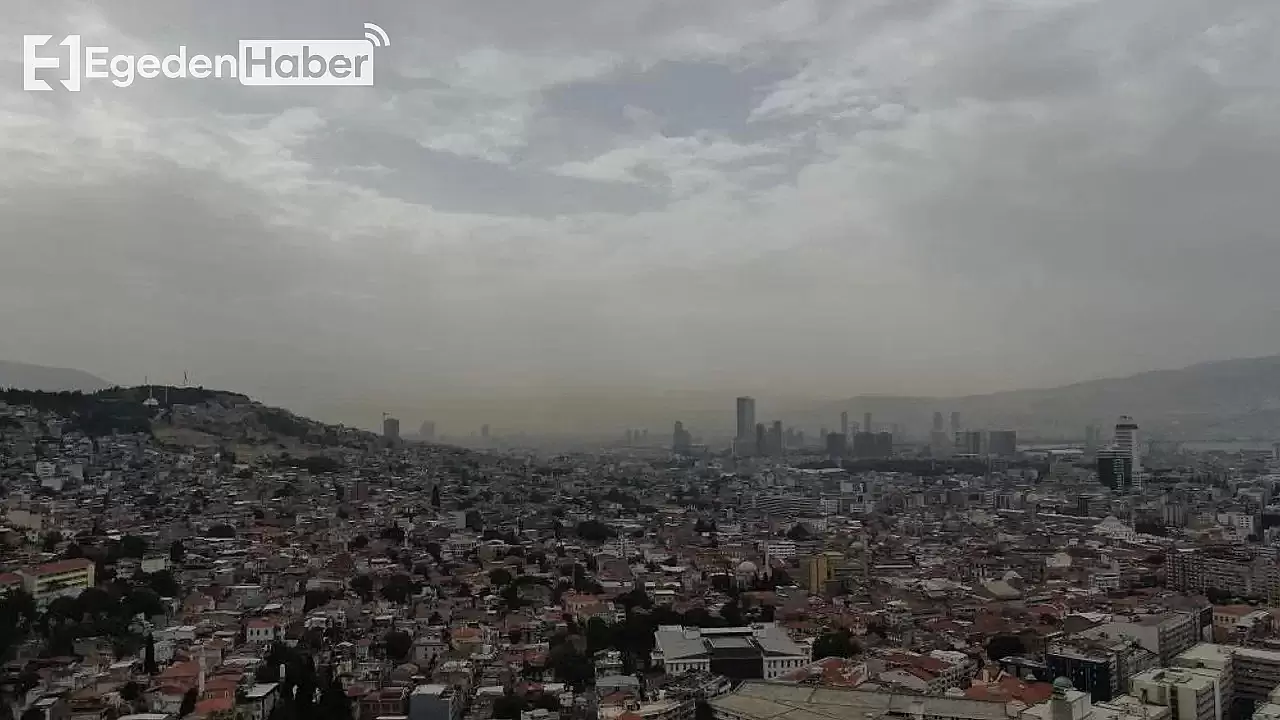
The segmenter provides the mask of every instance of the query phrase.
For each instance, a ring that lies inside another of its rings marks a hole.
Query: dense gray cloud
[[[1272,0],[702,0],[380,3],[286,0],[232,3],[10,0],[0,44],[0,329],[5,359],[79,367],[119,382],[192,377],[333,418],[370,425],[381,408],[458,427],[488,420],[532,428],[651,422],[682,409],[667,391],[748,392],[780,403],[861,393],[960,393],[1056,383],[1227,357],[1280,352],[1280,291],[1272,276],[1280,261],[1280,5]],[[388,29],[373,88],[248,88],[228,80],[148,80],[124,89],[88,82],[81,93],[21,91],[21,33],[77,34],[120,53],[229,52],[241,37],[358,37],[366,20]]]

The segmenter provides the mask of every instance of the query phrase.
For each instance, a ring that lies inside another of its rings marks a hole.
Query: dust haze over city
[[[954,396],[1043,387],[1280,352],[1277,284],[1280,168],[1279,4],[1265,0],[1163,0],[998,2],[825,0],[448,2],[78,3],[8,2],[0,99],[3,260],[0,264],[0,359],[80,369],[124,385],[191,382],[236,391],[325,420],[377,428],[383,412],[462,436],[486,424],[515,432],[614,433],[636,426],[666,435],[675,419],[709,434],[733,433],[732,398],[755,395],[766,412],[808,423],[828,406],[859,395]],[[365,21],[388,30],[373,87],[250,88],[229,80],[154,79],[123,88],[91,81],[78,93],[21,90],[21,34],[74,32],[115,52],[224,52],[241,38],[358,37]]]
[[[3,0],[0,29],[0,720],[1280,720],[1280,2],[1274,0]]]

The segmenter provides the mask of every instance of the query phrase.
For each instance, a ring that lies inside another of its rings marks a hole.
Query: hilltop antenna
[[[186,387],[189,385],[188,380],[188,374],[186,370],[184,370],[183,375],[183,386]]]

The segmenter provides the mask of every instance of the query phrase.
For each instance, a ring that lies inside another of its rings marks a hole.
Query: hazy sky
[[[485,413],[502,412],[504,397],[612,390],[616,401],[671,387],[772,397],[896,393],[961,393],[1041,385],[1280,350],[1280,1],[1266,0],[550,0],[107,2],[5,1],[0,50],[0,358],[81,368],[123,383],[182,377],[302,408],[464,406],[487,397]],[[249,88],[230,80],[148,80],[123,90],[97,80],[79,93],[21,91],[21,33],[76,34],[115,53],[234,52],[238,38],[360,38],[366,20],[386,28],[392,46],[377,52],[375,88]]]

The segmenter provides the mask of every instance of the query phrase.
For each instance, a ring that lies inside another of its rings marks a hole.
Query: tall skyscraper
[[[780,456],[784,454],[785,446],[783,431],[783,425],[781,421],[774,421],[770,433],[769,453]]]
[[[1088,424],[1085,429],[1085,453],[1091,455],[1095,454],[1099,450],[1101,443],[1101,435],[1099,427],[1093,424]]]
[[[1014,457],[1017,453],[1017,444],[1016,431],[1010,430],[993,430],[988,432],[987,452],[990,455],[998,457]]]
[[[1115,426],[1113,441],[1116,448],[1124,452],[1131,458],[1132,471],[1135,476],[1141,474],[1141,466],[1140,449],[1137,432],[1139,427],[1132,417],[1126,415],[1119,418]]]
[[[982,432],[978,431],[961,431],[956,434],[955,448],[957,453],[968,455],[981,455],[983,452]]]
[[[428,442],[434,442],[436,433],[435,424],[433,421],[425,421],[421,424],[419,433],[421,440]]]
[[[392,441],[396,441],[400,439],[400,423],[398,419],[393,417],[385,417],[383,421],[383,429],[384,439]]]
[[[853,453],[856,458],[863,459],[885,459],[893,456],[893,435],[887,432],[871,433],[863,431],[856,433],[853,437]]]
[[[766,427],[762,422],[755,425],[755,455],[762,455],[766,453],[767,444],[767,440],[766,436],[767,432]]]
[[[945,458],[950,456],[954,448],[954,433],[949,436],[944,430],[944,417],[942,412],[935,410],[932,423],[933,427],[930,436],[930,453],[933,458]]]
[[[870,433],[874,431],[872,423],[872,414],[868,412],[864,414],[864,418],[863,427],[861,428],[862,432]]]
[[[959,412],[953,411],[950,416],[951,430],[953,436],[961,430],[961,416]]]
[[[1116,448],[1098,450],[1097,455],[1097,470],[1099,482],[1103,485],[1119,492],[1127,492],[1133,489],[1134,484],[1133,480],[1132,457],[1124,450]]]
[[[849,415],[847,411],[845,412],[841,412],[840,418],[841,426],[841,434],[847,438],[849,435]]]
[[[678,421],[674,423],[672,442],[672,451],[677,454],[688,454],[691,446],[691,434],[684,427],[682,422]]]
[[[829,433],[826,437],[826,453],[831,458],[841,458],[847,453],[847,443],[848,439],[846,435],[835,433]]]
[[[736,440],[749,440],[753,438],[756,426],[755,411],[755,399],[747,396],[737,397],[736,404],[736,415],[737,429]]]
[[[490,435],[490,426],[487,424],[483,424],[481,427],[481,438],[485,440],[489,439]]]

